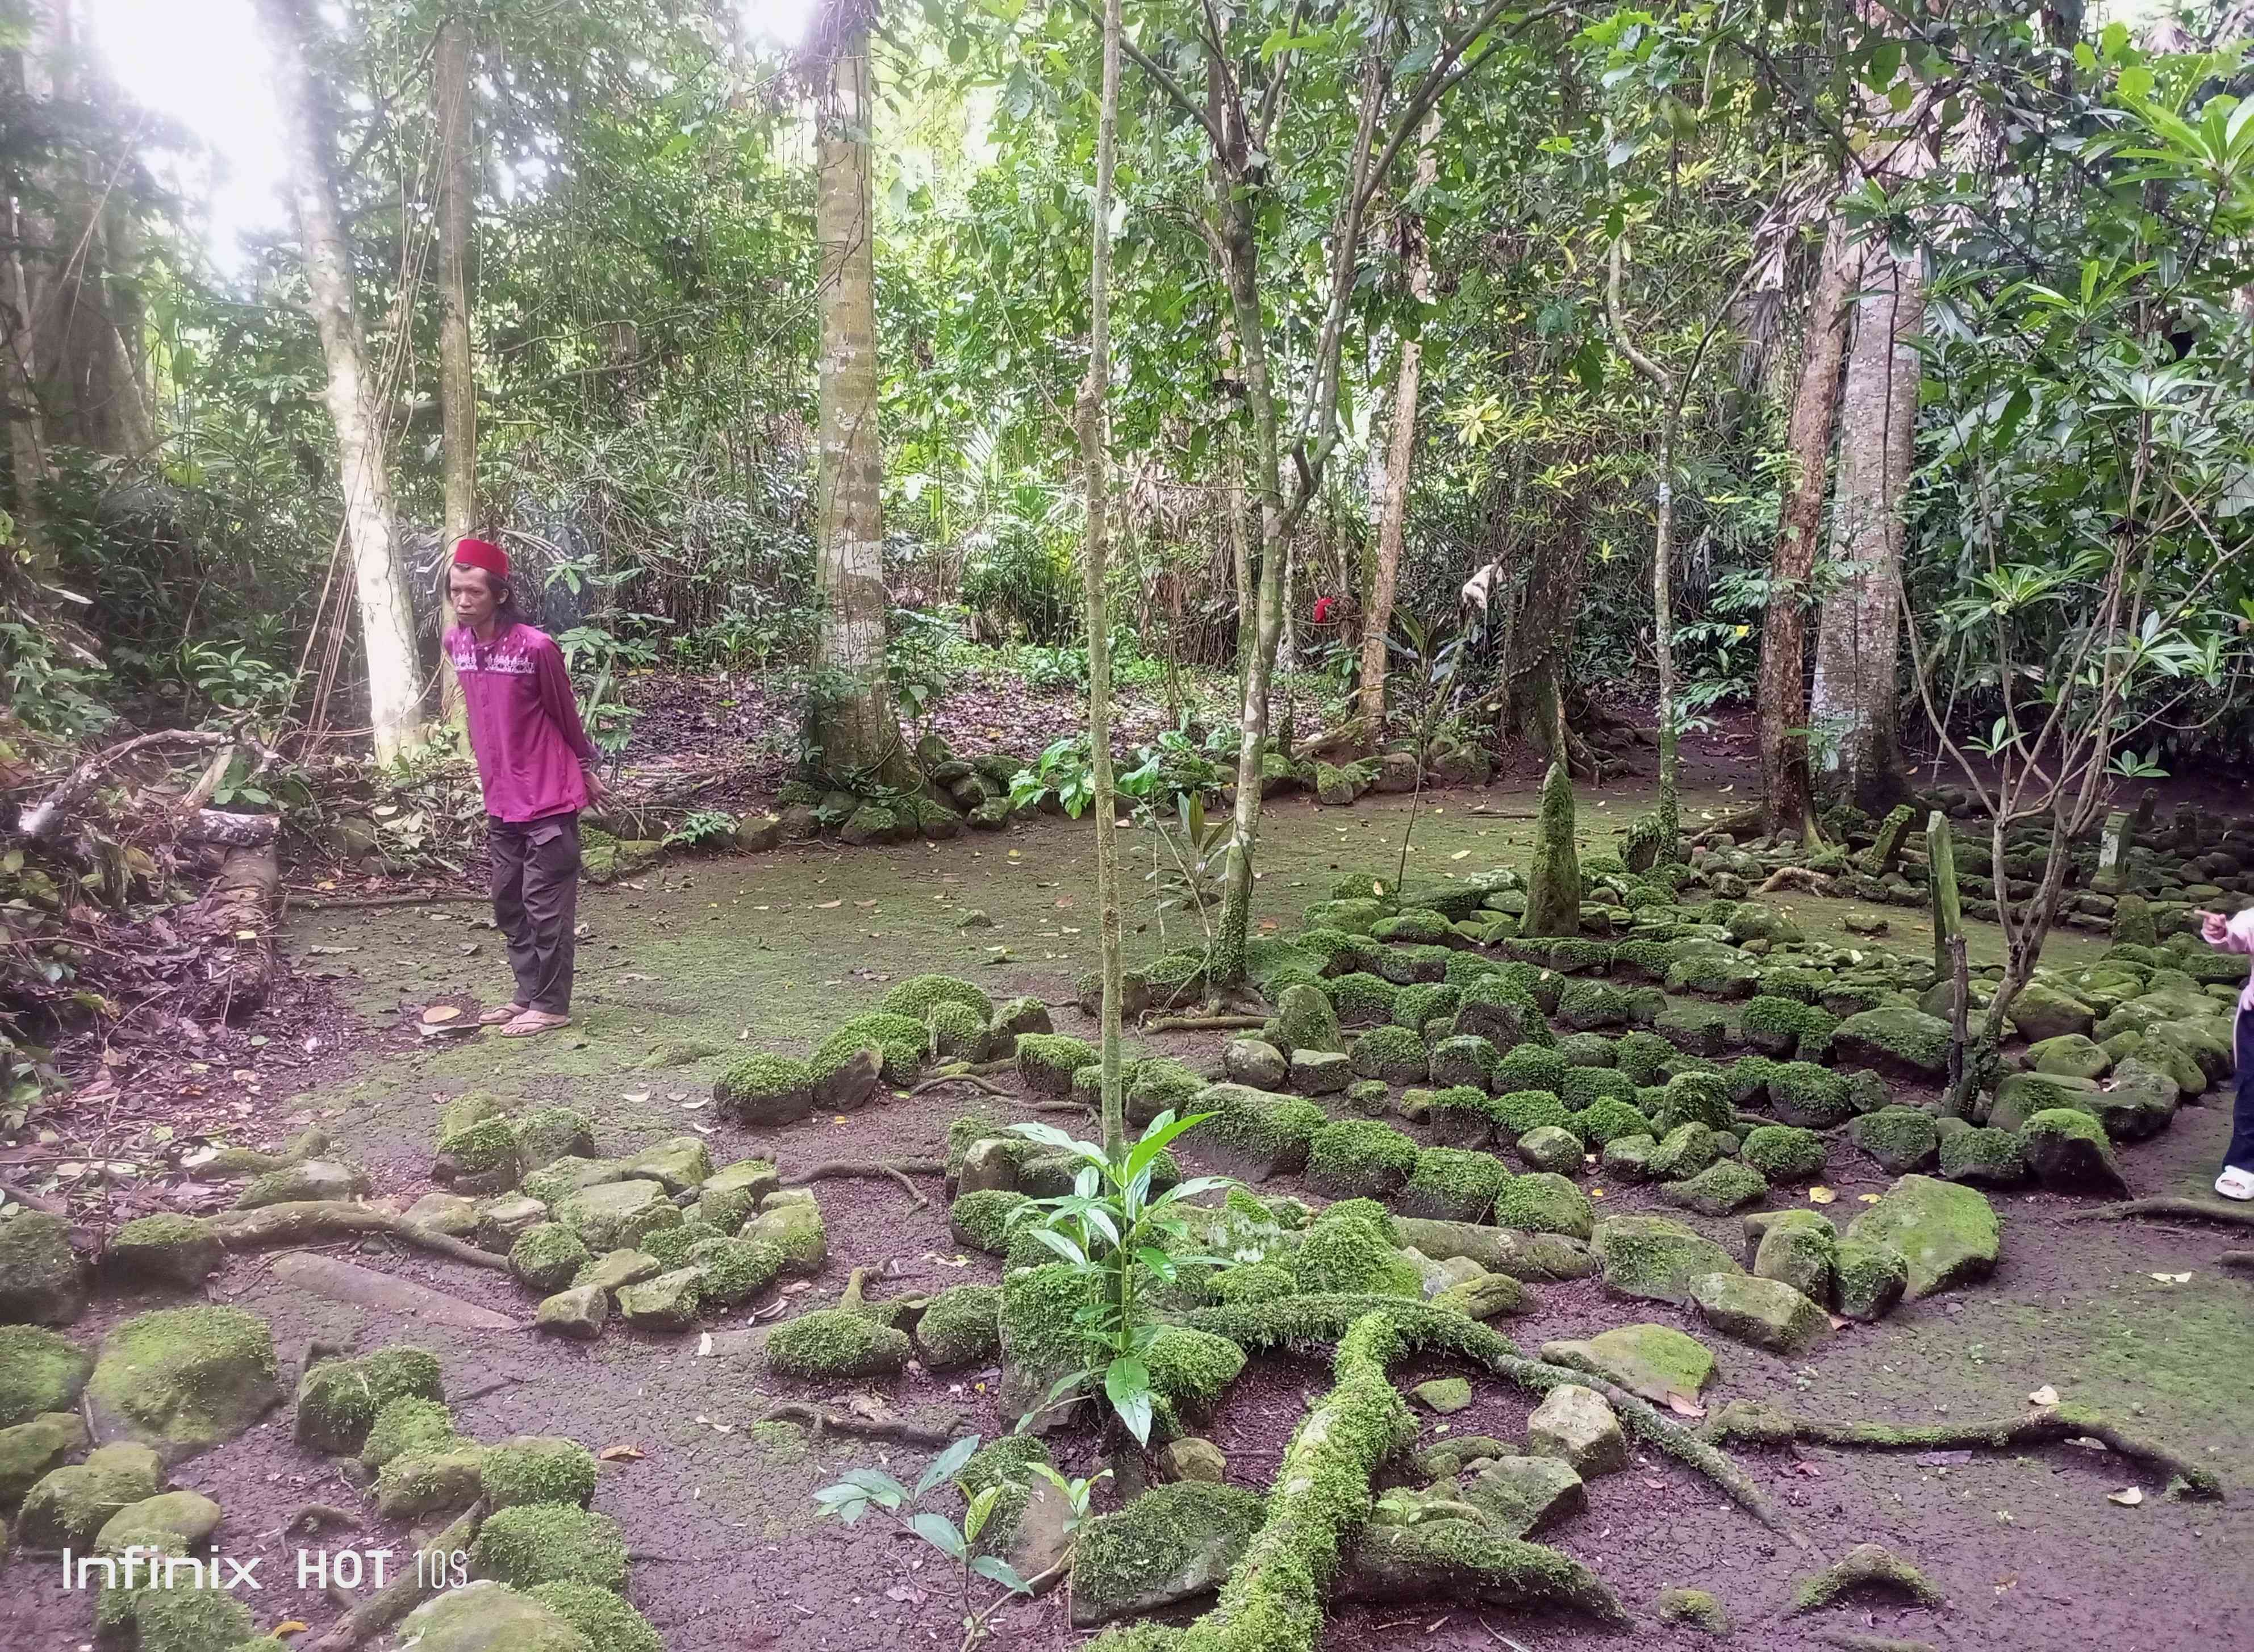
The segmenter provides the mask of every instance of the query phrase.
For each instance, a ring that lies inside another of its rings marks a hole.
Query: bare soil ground
[[[1651,1453],[1592,1486],[1591,1508],[1552,1540],[1599,1571],[1642,1620],[1636,1644],[1690,1648],[1701,1636],[1649,1620],[1660,1589],[1695,1585],[1721,1596],[1744,1648],[1803,1648],[1820,1627],[1975,1648],[2194,1649],[2246,1645],[2244,1571],[2254,1541],[2245,1438],[2254,1410],[2254,1298],[2213,1260],[2232,1240],[2208,1229],[2077,1222],[2076,1202],[2039,1194],[1998,1195],[2006,1254],[1995,1278],[1842,1332],[1797,1362],[1707,1335],[1722,1367],[1707,1402],[1760,1397],[1825,1418],[2012,1417],[2038,1386],[2134,1421],[2223,1476],[2227,1503],[2174,1503],[2119,1459],[2068,1446],[1953,1461],[1818,1448],[1742,1460],[1813,1540],[1805,1554],[1740,1514],[1703,1480]],[[802,847],[758,858],[682,861],[585,897],[577,1026],[544,1040],[424,1046],[411,1027],[417,1007],[448,992],[495,998],[508,985],[499,941],[473,905],[317,914],[290,924],[290,949],[334,995],[312,1051],[274,1042],[202,1073],[195,1108],[240,1120],[235,1138],[275,1146],[304,1120],[326,1123],[388,1195],[424,1193],[439,1102],[472,1087],[582,1108],[608,1153],[696,1130],[718,1161],[934,1154],[971,1095],[950,1089],[765,1132],[713,1119],[701,1103],[726,1058],[751,1046],[798,1053],[902,975],[940,969],[1052,1002],[1060,1031],[1089,1032],[1068,1000],[1095,952],[1090,833],[1046,820],[996,836],[885,850]],[[958,1643],[961,1602],[934,1552],[873,1521],[850,1530],[814,1522],[808,1494],[851,1466],[886,1462],[911,1479],[926,1453],[825,1438],[806,1446],[751,1426],[773,1400],[803,1396],[994,1435],[1002,1427],[987,1372],[808,1393],[767,1376],[727,1337],[700,1358],[698,1335],[650,1337],[617,1325],[584,1348],[514,1332],[470,1334],[306,1295],[254,1255],[232,1257],[207,1292],[268,1317],[288,1362],[313,1340],[365,1348],[412,1340],[441,1354],[452,1394],[501,1383],[455,1409],[466,1432],[558,1433],[640,1454],[606,1464],[593,1506],[623,1522],[634,1558],[631,1595],[675,1652],[863,1652]],[[339,1609],[298,1579],[285,1521],[309,1501],[363,1508],[362,1496],[290,1440],[286,1407],[248,1436],[178,1471],[225,1506],[224,1548],[262,1559],[261,1626],[293,1618],[321,1629]],[[922,1210],[887,1180],[822,1183],[830,1260],[792,1308],[834,1300],[852,1266],[892,1264],[884,1295],[999,1277],[994,1260],[954,1246],[935,1181]],[[1349,811],[1278,803],[1264,841],[1261,915],[1285,928],[1341,873],[1395,864],[1405,803],[1373,798]],[[1446,1600],[1337,1614],[1330,1648],[1567,1648],[1627,1642],[1575,1619],[1467,1611]],[[1306,1399],[1329,1386],[1321,1365],[1271,1359],[1248,1370],[1208,1428],[1238,1482],[1264,1490]],[[1428,875],[1527,860],[1530,794],[1445,793],[1417,820],[1408,864]],[[1860,1600],[1810,1619],[1782,1619],[1793,1580],[1871,1540],[1913,1557],[1948,1597],[1937,1612]],[[59,1652],[88,1642],[92,1602],[22,1559],[0,1572],[10,1647]],[[1595,1281],[1538,1287],[1531,1313],[1497,1324],[1522,1347],[1646,1319],[1704,1331],[1674,1309],[1607,1302]],[[2124,1157],[2138,1194],[2202,1188],[2228,1135],[2227,1109],[2205,1106]],[[529,1320],[532,1298],[504,1280],[374,1240],[349,1249],[360,1262]],[[1003,1610],[996,1645],[1072,1647],[1060,1597]],[[1521,1431],[1530,1400],[1483,1377],[1448,1432]],[[1637,782],[1584,794],[1583,837],[1604,846],[1644,801]],[[1185,917],[1156,911],[1130,864],[1130,954],[1182,943]],[[1842,1220],[1887,1179],[1843,1142],[1827,1174]],[[1732,807],[1746,790],[1722,763],[1699,768],[1690,815]],[[369,1516],[326,1544],[408,1549],[406,1529]],[[1217,1034],[1141,1040],[1202,1063],[1218,1058]],[[1832,934],[1845,902],[1786,901],[1810,930]],[[87,1337],[148,1303],[106,1296],[74,1333]],[[1597,1181],[1604,1210],[1645,1208],[1648,1193]],[[1895,945],[1917,946],[1923,914],[1892,909]],[[1064,1466],[1091,1473],[1088,1444],[1065,1437]],[[1735,1249],[1738,1222],[1688,1218]],[[653,1054],[702,1046],[713,1053],[652,1068]],[[2135,1483],[2146,1501],[2124,1508],[2104,1494]],[[766,1301],[704,1327],[740,1329]],[[1396,1374],[1404,1389],[1439,1370],[1424,1365]],[[2096,944],[2068,934],[2061,957]]]

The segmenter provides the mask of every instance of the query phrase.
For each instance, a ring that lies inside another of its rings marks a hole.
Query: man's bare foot
[[[500,1027],[500,1032],[503,1037],[529,1037],[569,1026],[570,1019],[569,1016],[528,1009]]]
[[[515,1019],[528,1012],[531,1006],[520,1003],[512,1003],[486,1010],[479,1018],[480,1026],[502,1025]]]

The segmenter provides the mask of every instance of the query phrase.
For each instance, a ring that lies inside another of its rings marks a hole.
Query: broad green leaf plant
[[[1145,1356],[1160,1329],[1144,1295],[1146,1280],[1170,1286],[1188,1269],[1227,1266],[1227,1258],[1184,1254],[1193,1233],[1176,1207],[1199,1194],[1234,1186],[1227,1177],[1196,1177],[1154,1193],[1153,1173],[1168,1145],[1213,1116],[1208,1113],[1177,1117],[1170,1110],[1161,1114],[1116,1158],[1053,1126],[1032,1121],[1015,1124],[1012,1131],[1046,1146],[1074,1154],[1082,1161],[1072,1194],[1021,1205],[1012,1220],[1034,1222],[1033,1236],[1066,1263],[1099,1284],[1075,1318],[1090,1351],[1089,1363],[1059,1378],[1046,1400],[1051,1407],[1098,1385],[1114,1417],[1139,1446],[1148,1446],[1157,1400]]]

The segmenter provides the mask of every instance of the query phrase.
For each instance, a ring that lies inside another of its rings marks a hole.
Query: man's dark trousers
[[[544,1013],[567,1015],[573,986],[577,892],[581,856],[576,811],[516,823],[488,817],[488,840],[495,922],[505,938],[516,985],[515,1002]]]
[[[2241,1009],[2236,1017],[2234,1046],[2236,1088],[2233,1135],[2224,1160],[2226,1167],[2254,1172],[2254,1011]]]

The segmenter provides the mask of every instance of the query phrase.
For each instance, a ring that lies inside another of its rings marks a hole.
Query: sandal
[[[479,1026],[501,1026],[529,1012],[530,1005],[511,1003],[484,1011],[478,1018]]]
[[[527,1010],[500,1027],[500,1036],[516,1038],[529,1037],[570,1026],[569,1015],[557,1016],[530,1010]]]

